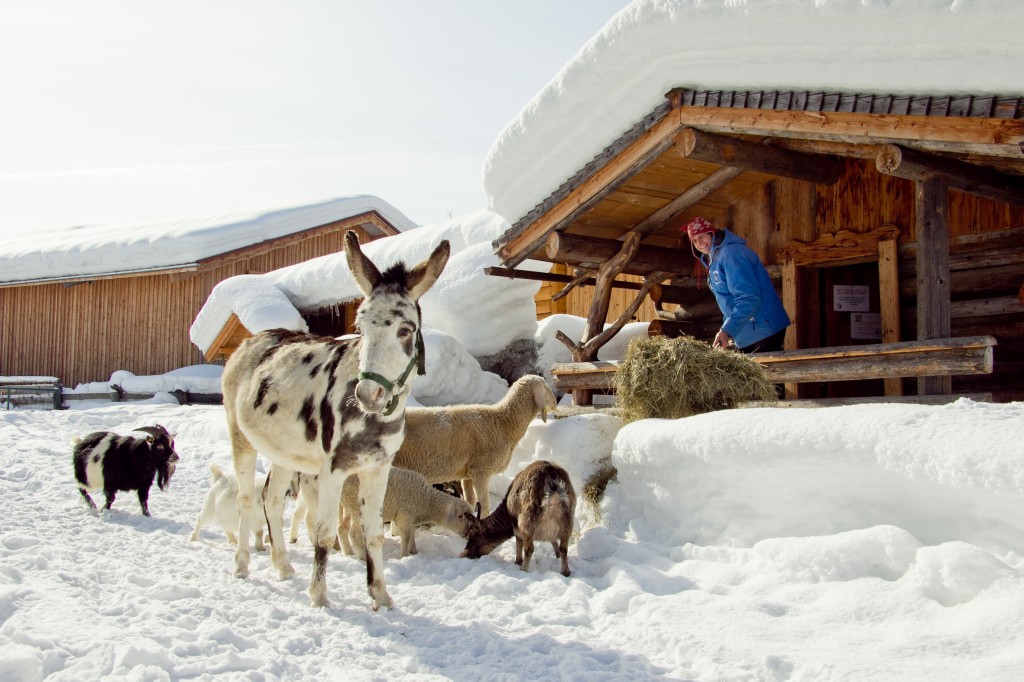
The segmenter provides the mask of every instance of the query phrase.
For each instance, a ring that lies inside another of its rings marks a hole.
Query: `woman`
[[[725,348],[732,344],[742,353],[777,351],[782,349],[786,329],[791,322],[771,282],[767,271],[757,255],[747,246],[744,239],[724,229],[716,229],[712,223],[703,217],[696,217],[684,227],[693,249],[700,252],[698,258],[709,274],[709,285],[724,316],[723,323],[713,342],[714,348]]]

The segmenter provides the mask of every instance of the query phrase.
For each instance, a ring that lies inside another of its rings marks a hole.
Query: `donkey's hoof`
[[[373,610],[378,612],[382,606],[387,610],[391,610],[393,607],[393,600],[386,592],[382,598],[373,598]]]

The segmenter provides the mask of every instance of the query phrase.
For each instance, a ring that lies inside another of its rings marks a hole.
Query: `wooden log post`
[[[587,328],[579,342],[574,342],[561,332],[556,333],[556,338],[568,348],[574,362],[588,362],[596,359],[600,348],[622,328],[626,321],[634,314],[652,287],[668,277],[667,273],[658,271],[648,274],[635,300],[612,325],[605,328],[605,322],[608,312],[613,284],[616,277],[637,253],[642,237],[639,233],[628,233],[621,245],[621,249],[611,258],[598,267],[594,293],[587,319]],[[592,390],[585,388],[573,389],[573,398],[576,405],[589,405],[592,401]]]
[[[934,176],[917,182],[915,192],[915,224],[918,246],[917,259],[917,340],[944,338],[950,336],[950,281],[949,258],[948,186],[944,176]],[[929,376],[918,379],[918,395],[946,394],[951,392],[951,379],[947,376]]]
[[[880,241],[878,245],[878,259],[880,306],[882,343],[894,343],[900,341],[900,312],[897,244],[895,239]],[[883,381],[885,396],[902,396],[902,379],[888,378]]]

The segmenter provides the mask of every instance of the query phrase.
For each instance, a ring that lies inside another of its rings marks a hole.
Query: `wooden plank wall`
[[[833,186],[817,186],[796,180],[776,179],[758,192],[710,217],[745,238],[766,264],[777,264],[776,254],[781,245],[793,239],[812,241],[823,235],[845,230],[861,233],[889,224],[900,227],[899,245],[914,243],[914,182],[878,173],[872,160],[847,159],[845,173]],[[1024,315],[1014,311],[998,315],[961,317],[956,308],[952,321],[952,333],[956,335],[993,334],[1000,344],[995,348],[995,372],[991,375],[954,379],[954,390],[970,392],[993,392],[995,400],[1023,400],[1024,394],[1024,366]],[[1024,209],[954,191],[950,195],[950,239],[1021,228],[1021,247],[1024,252]],[[582,288],[566,298],[566,313],[586,317],[593,288]],[[902,302],[902,340],[916,340],[914,299],[904,296]],[[971,299],[999,295],[991,292],[973,292],[956,284],[959,274],[953,273],[953,299],[964,307]],[[627,304],[633,292],[616,290],[608,318],[611,322]],[[648,300],[636,316],[641,322],[655,319],[653,306]],[[901,289],[906,289],[913,274],[905,264],[901,266]],[[969,267],[986,265],[981,258]]]
[[[67,286],[60,283],[0,288],[0,375],[56,376],[69,388],[84,382],[107,381],[115,370],[127,370],[139,376],[161,374],[177,368],[206,362],[187,336],[193,321],[215,284],[234,275],[262,273],[343,250],[343,230],[337,230],[200,272],[103,279]],[[370,236],[360,228],[360,242],[370,241]]]

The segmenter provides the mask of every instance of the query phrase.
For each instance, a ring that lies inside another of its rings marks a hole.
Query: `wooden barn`
[[[207,361],[189,339],[190,326],[215,285],[234,275],[262,273],[342,250],[344,232],[355,229],[363,242],[391,235],[414,226],[404,215],[376,197],[350,197],[302,207],[201,221],[194,227],[178,225],[155,236],[141,250],[137,242],[150,239],[146,226],[132,229],[136,241],[102,240],[90,258],[88,246],[58,252],[44,245],[36,251],[0,255],[0,376],[51,376],[71,387],[83,382],[106,381],[115,370],[127,370],[137,375],[155,375]]]
[[[745,238],[767,266],[792,320],[783,352],[758,359],[775,380],[785,383],[788,398],[813,398],[977,394],[999,401],[1024,400],[1024,101],[1021,97],[869,94],[845,92],[679,89],[618,139],[610,139],[601,154],[520,219],[493,246],[503,266],[492,274],[530,277],[514,268],[528,257],[553,263],[545,300],[538,303],[540,313],[565,312],[588,317],[588,335],[572,351],[578,368],[565,368],[561,386],[587,399],[585,389],[606,387],[609,368],[593,366],[604,323],[652,320],[652,332],[712,338],[722,320],[680,227],[699,214]]]

